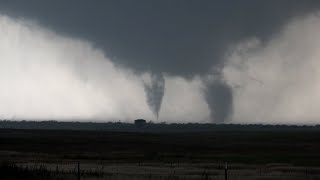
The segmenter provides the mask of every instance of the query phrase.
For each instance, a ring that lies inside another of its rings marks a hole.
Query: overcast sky
[[[285,0],[281,1],[273,0],[262,1],[248,0],[241,1],[221,0],[136,0],[119,0],[97,1],[82,0],[54,1],[30,0],[26,1],[14,0],[0,0],[1,11],[15,16],[33,19],[39,22],[43,25],[68,36],[80,37],[88,40],[104,50],[107,55],[118,64],[126,65],[139,71],[150,70],[171,73],[177,75],[188,75],[198,73],[207,73],[212,65],[221,61],[221,55],[228,44],[252,36],[257,36],[263,38],[267,38],[281,28],[283,24],[294,17],[317,10],[320,6],[320,1]]]
[[[225,58],[232,48],[237,49],[248,41],[257,43],[260,49],[269,46],[279,35],[285,31],[286,27],[302,18],[307,18],[320,10],[320,1],[304,0],[267,0],[263,1],[249,0],[236,1],[228,0],[121,0],[96,1],[82,0],[54,1],[32,0],[25,1],[11,0],[0,0],[0,14],[8,18],[14,24],[20,24],[27,29],[31,26],[36,27],[29,35],[37,39],[42,32],[54,33],[54,36],[39,40],[39,44],[50,43],[60,38],[67,38],[89,44],[90,48],[97,50],[106,57],[106,61],[110,62],[115,70],[124,71],[121,75],[131,73],[135,76],[144,96],[133,101],[145,101],[144,105],[138,104],[143,109],[149,106],[149,110],[141,110],[138,115],[131,113],[123,118],[121,110],[109,116],[104,106],[99,105],[101,112],[91,112],[85,118],[98,117],[102,119],[122,118],[129,119],[141,116],[152,119],[159,115],[162,120],[182,121],[191,114],[195,115],[187,121],[210,122],[225,122],[236,121],[235,112],[239,112],[239,98],[235,87],[243,86],[236,83],[227,70],[239,71],[225,66],[235,59]],[[77,67],[77,71],[92,67],[89,74],[102,64],[87,54],[87,59],[92,58],[92,64],[75,61],[69,68]],[[105,83],[105,72],[91,77],[92,81],[88,81],[90,85],[94,82]],[[174,110],[178,106],[173,103],[188,98],[192,97],[189,102],[182,101],[186,107]],[[125,100],[119,105],[119,98],[111,98],[119,109],[124,108]],[[34,117],[50,119],[50,115],[36,116],[25,116],[19,111],[19,117]],[[186,93],[182,98],[181,87],[196,90]],[[55,112],[53,117],[66,117],[64,111]],[[15,117],[16,110],[10,110],[10,116],[3,112],[3,117]],[[250,74],[252,85],[265,79],[257,79]],[[17,47],[13,47],[12,53],[23,53]],[[114,92],[109,92],[103,97],[115,97]],[[76,79],[83,78],[86,73],[80,72]],[[78,56],[79,51],[84,51],[80,48],[70,56]],[[1,28],[9,28],[7,23],[1,22]],[[69,92],[79,91],[63,85]],[[95,89],[101,89],[99,85],[95,85],[91,93],[96,93]],[[62,57],[59,61],[63,62],[72,61]],[[4,65],[11,58],[2,58]],[[96,108],[96,99],[89,108]],[[78,107],[74,107],[71,114],[76,114]],[[47,56],[52,56],[56,51],[50,51]],[[62,45],[58,43],[59,51],[63,51]],[[90,96],[85,99],[92,99],[91,95],[83,95],[78,96]],[[253,118],[250,116],[240,116],[244,118]],[[32,68],[34,62],[28,62]],[[30,96],[23,92],[21,96]],[[6,100],[14,104],[13,99]],[[19,36],[12,33],[12,38]],[[192,101],[200,102],[192,105]],[[34,53],[29,57],[33,60]],[[36,52],[42,49],[32,49]],[[102,100],[97,104],[104,104]],[[127,84],[134,80],[128,80]],[[108,86],[102,89],[108,90]],[[131,94],[136,97],[141,96]]]

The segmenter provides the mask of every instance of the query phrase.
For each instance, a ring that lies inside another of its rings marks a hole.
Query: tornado
[[[161,108],[162,100],[164,95],[165,87],[165,80],[162,74],[163,73],[152,73],[150,78],[150,82],[146,83],[145,81],[144,86],[144,87],[147,99],[147,103],[150,109],[156,117],[158,120],[159,116],[159,113]]]
[[[207,85],[204,92],[205,98],[209,108],[210,112],[210,116],[213,123],[221,124],[229,121],[233,111],[233,96],[232,89],[227,83],[222,80],[216,80],[213,82],[207,83]]]

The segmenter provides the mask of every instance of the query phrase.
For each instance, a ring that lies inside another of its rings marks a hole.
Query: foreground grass
[[[4,162],[0,168],[0,179],[76,179],[76,162],[80,161],[82,179],[161,179],[177,178],[182,179],[223,179],[224,175],[223,164],[229,162],[230,178],[245,179],[286,179],[297,179],[316,178],[320,172],[319,168],[320,160],[320,131],[316,130],[255,130],[244,131],[240,129],[193,132],[170,132],[162,133],[140,132],[77,131],[61,130],[24,130],[2,129],[0,133],[0,162]]]

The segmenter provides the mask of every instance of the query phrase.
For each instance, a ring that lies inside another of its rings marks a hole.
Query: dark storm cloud
[[[115,64],[128,67],[138,72],[150,71],[154,73],[166,73],[189,78],[196,74],[205,75],[214,67],[219,71],[223,66],[222,56],[226,47],[230,44],[252,36],[257,36],[263,40],[267,40],[270,36],[279,30],[283,24],[292,18],[316,10],[320,7],[320,1],[303,0],[267,0],[263,1],[251,0],[234,1],[222,0],[153,0],[119,0],[97,1],[82,0],[54,1],[32,0],[26,1],[2,0],[0,6],[2,11],[11,15],[35,19],[41,23],[61,33],[90,40],[97,46],[104,50]],[[208,105],[213,108],[212,112],[222,121],[232,109],[232,95],[231,90],[226,84],[219,82],[213,85],[209,85],[205,93]],[[145,94],[153,94],[154,90]]]
[[[253,0],[236,1],[188,0],[159,0],[155,1],[145,0],[119,0],[97,1],[82,0],[54,1],[30,0],[26,1],[2,0],[0,4],[2,11],[19,16],[29,17],[62,33],[87,39],[93,42],[104,50],[116,63],[128,66],[139,71],[149,70],[168,73],[176,75],[190,75],[208,72],[212,65],[221,63],[220,57],[223,52],[225,46],[232,42],[254,35],[267,38],[281,27],[289,18],[319,8],[320,1],[280,0],[259,1]]]

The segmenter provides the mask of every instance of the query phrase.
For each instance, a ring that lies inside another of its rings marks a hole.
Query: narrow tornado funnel
[[[159,116],[159,112],[161,108],[161,105],[164,94],[165,84],[165,80],[162,74],[160,73],[152,73],[151,76],[150,80],[148,83],[144,83],[144,86],[147,98],[147,102],[151,110],[157,118],[157,120]]]

